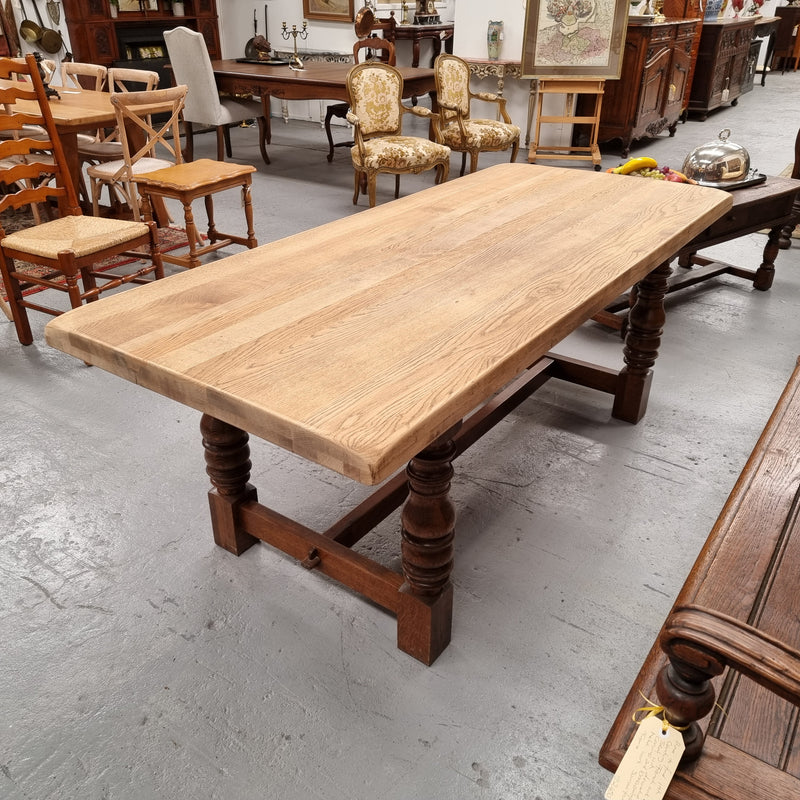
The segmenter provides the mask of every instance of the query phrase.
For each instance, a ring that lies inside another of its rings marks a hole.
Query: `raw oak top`
[[[110,101],[110,96],[108,92],[103,92],[55,87],[59,93],[60,99],[52,98],[49,103],[50,109],[59,130],[66,128],[73,128],[77,130],[83,130],[115,124],[115,113]],[[38,106],[34,101],[20,100],[14,106],[25,111],[28,107],[34,113],[38,113]]]
[[[64,314],[48,324],[45,337],[52,346],[238,427],[368,485],[383,480],[624,290],[668,258],[732,205],[729,193],[701,187],[548,166],[505,163],[202,267],[115,295]]]

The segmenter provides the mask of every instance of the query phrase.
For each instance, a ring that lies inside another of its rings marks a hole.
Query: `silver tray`
[[[748,177],[737,181],[709,181],[697,180],[698,185],[706,187],[732,191],[732,190],[744,188],[760,184],[766,181],[767,177],[765,174],[752,171]]]

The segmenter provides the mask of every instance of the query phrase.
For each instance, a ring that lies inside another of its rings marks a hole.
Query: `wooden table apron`
[[[302,71],[293,70],[287,65],[274,66],[238,63],[234,60],[214,60],[212,65],[219,90],[235,94],[249,94],[261,96],[264,103],[271,96],[288,100],[302,100],[315,99],[348,101],[346,77],[352,65],[339,63],[308,62]],[[435,111],[435,82],[433,69],[398,67],[404,79],[404,97],[420,96],[427,93],[431,95]]]
[[[603,173],[504,163],[302,233],[71,311],[49,323],[45,334],[50,345],[201,411],[215,542],[237,555],[261,539],[356,590],[397,616],[398,647],[429,664],[450,642],[455,511],[448,496],[454,458],[551,377],[576,382],[614,395],[612,416],[634,423],[643,416],[664,320],[663,302],[671,256],[731,206],[728,193],[666,182],[625,180]],[[259,503],[250,476],[248,432],[365,484],[382,484],[368,500],[322,533],[316,532]],[[638,282],[637,301],[631,312],[621,371],[550,354],[550,349],[627,287]],[[352,545],[401,504],[401,572],[393,572],[352,549]],[[369,249],[353,246],[369,239]]]

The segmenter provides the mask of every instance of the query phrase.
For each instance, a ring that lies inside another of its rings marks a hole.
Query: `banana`
[[[628,162],[614,169],[613,171],[618,174],[625,174],[642,169],[651,168],[649,169],[657,168],[657,163],[655,159],[648,157],[638,157],[629,160]]]

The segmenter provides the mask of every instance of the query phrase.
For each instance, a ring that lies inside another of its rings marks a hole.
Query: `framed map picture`
[[[354,0],[303,0],[303,14],[305,18],[310,19],[347,22],[352,24],[354,15]]]
[[[627,24],[628,0],[529,0],[526,14],[522,64],[523,77],[540,78],[580,78],[619,79]]]

